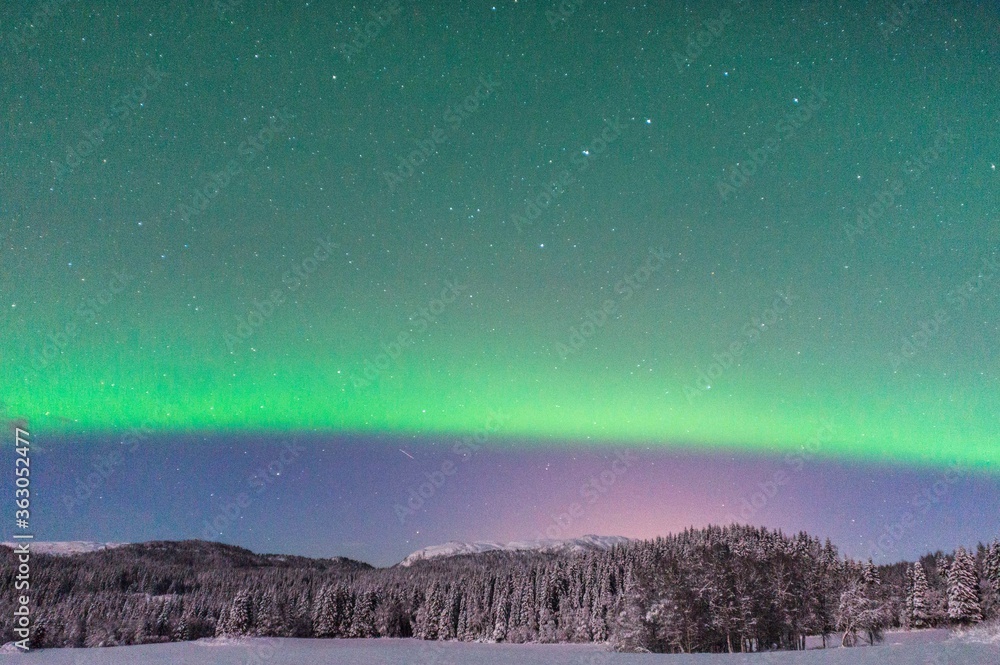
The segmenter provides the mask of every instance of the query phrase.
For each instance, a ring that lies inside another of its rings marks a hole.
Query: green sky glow
[[[956,461],[994,470],[1000,460],[1000,274],[997,270],[1000,141],[996,130],[993,7],[990,16],[946,16],[930,8],[889,38],[867,12],[794,6],[744,15],[680,72],[671,56],[714,10],[591,8],[556,27],[524,3],[439,16],[410,6],[350,60],[336,49],[363,17],[347,8],[320,13],[301,7],[260,21],[204,10],[163,32],[140,12],[121,16],[121,30],[99,32],[82,16],[63,18],[26,58],[45,65],[50,87],[19,82],[11,92],[13,138],[4,175],[0,382],[6,414],[51,432],[115,432],[143,424],[162,432],[322,431],[421,434],[476,432],[494,411],[508,416],[497,445],[599,441],[757,451],[797,451],[830,418],[836,427],[818,454],[843,459],[938,465]],[[290,118],[200,212],[180,214],[178,206],[240,154],[239,145],[273,123],[275,109],[287,109]],[[52,168],[90,127],[113,115],[116,125],[96,151],[63,180],[54,181]],[[126,119],[118,118],[115,102],[153,64],[165,75]],[[385,175],[439,128],[445,136],[412,174],[387,189]],[[718,188],[777,135],[780,145],[731,196],[721,199]],[[513,221],[552,181],[565,183],[538,218],[519,230]],[[558,350],[609,300],[612,314],[566,358]],[[361,387],[356,380],[402,332],[411,336],[399,355]],[[699,389],[699,374],[738,341],[749,342],[735,361]],[[458,124],[446,112],[465,102],[485,75],[498,82]],[[861,230],[849,226],[899,180],[891,203]],[[651,247],[667,257],[643,283],[620,287],[649,261]],[[435,305],[449,280],[462,286],[453,302]],[[273,311],[254,322],[246,318],[275,292]],[[807,116],[802,109],[818,86],[826,102]],[[788,306],[767,320],[778,294],[792,294]],[[605,145],[595,141],[613,122],[621,128]],[[328,239],[337,247],[316,260],[319,241]],[[29,115],[48,108],[44,130]],[[106,291],[121,270],[125,288]]]

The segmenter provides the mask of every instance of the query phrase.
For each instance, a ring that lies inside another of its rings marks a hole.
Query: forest
[[[493,552],[420,561],[411,566],[380,568],[343,558],[322,559],[254,553],[238,547],[205,541],[151,542],[71,556],[32,554],[32,647],[93,647],[191,640],[215,636],[335,637],[348,638],[387,637],[493,642],[600,642],[620,651],[675,653],[804,650],[806,636],[822,636],[825,646],[876,644],[887,629],[969,625],[1000,617],[1000,543],[925,555],[918,561],[879,566],[842,557],[829,541],[754,527],[734,526],[691,529],[674,535],[580,553]],[[17,563],[12,548],[0,546],[0,584],[12,590]],[[12,641],[13,596],[0,598],[0,642]]]

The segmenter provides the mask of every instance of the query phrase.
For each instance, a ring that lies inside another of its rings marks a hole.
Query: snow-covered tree
[[[335,637],[340,635],[341,616],[336,589],[330,585],[324,585],[317,596],[313,612],[312,621],[314,628],[314,632],[317,637]]]
[[[40,642],[46,647],[114,645],[192,639],[215,634],[312,637],[405,637],[516,642],[606,641],[623,650],[665,652],[745,652],[803,648],[803,635],[844,631],[842,642],[876,641],[884,628],[934,626],[946,620],[948,595],[957,621],[974,622],[978,616],[995,616],[1000,608],[994,588],[1000,566],[1000,545],[981,546],[974,555],[960,550],[952,559],[940,553],[924,557],[921,564],[882,566],[841,559],[833,546],[803,534],[792,536],[760,528],[733,526],[692,529],[663,538],[574,553],[488,553],[423,562],[410,567],[371,568],[355,562],[260,556],[233,546],[195,542],[137,545],[96,556],[41,560],[40,591],[47,598],[36,619],[49,622]],[[0,570],[10,570],[13,551],[0,545]],[[11,614],[10,600],[0,599],[0,613]],[[177,561],[199,561],[198,566],[178,565]]]
[[[982,591],[984,597],[983,608],[984,618],[1000,618],[1000,541],[995,539],[985,550],[983,554],[983,562],[982,569],[984,582]]]
[[[838,614],[838,628],[843,631],[842,646],[853,646],[857,643],[858,633],[865,633],[871,645],[881,640],[885,623],[884,611],[874,594],[873,578],[869,575],[863,575],[861,580],[852,582],[842,594]]]
[[[423,602],[417,612],[414,630],[414,636],[421,639],[428,640],[438,639],[440,622],[444,606],[443,591],[436,580],[431,585]]]
[[[221,634],[227,636],[245,636],[251,634],[253,617],[252,612],[253,603],[250,594],[247,590],[241,590],[237,594],[230,605],[228,611],[225,615],[225,621],[220,620]]]
[[[190,612],[186,610],[181,616],[180,620],[173,632],[172,637],[173,641],[187,641],[192,639],[192,629],[191,624],[193,620],[193,617]]]
[[[377,635],[376,622],[376,595],[370,591],[365,591],[360,593],[355,597],[350,626],[347,632],[347,637],[360,638],[373,637]]]
[[[979,586],[975,568],[975,561],[966,551],[964,547],[960,547],[957,551],[948,572],[948,617],[952,620],[962,624],[971,624],[981,622],[983,618],[982,611],[978,594]]]
[[[283,623],[277,612],[276,601],[273,595],[266,593],[259,596],[255,605],[253,634],[256,636],[268,636],[281,635],[282,631]]]
[[[1000,594],[1000,540],[994,539],[987,551],[984,567],[985,576],[995,594]]]
[[[931,623],[931,616],[929,602],[929,585],[922,564],[918,561],[913,566],[910,572],[910,586],[907,598],[907,608],[909,625],[914,628],[921,628],[928,627]]]
[[[652,638],[650,620],[656,621],[665,615],[666,601],[659,603],[650,603],[642,586],[636,581],[633,573],[630,571],[626,573],[624,591],[618,603],[611,640],[612,646],[616,651],[633,652],[650,652]]]

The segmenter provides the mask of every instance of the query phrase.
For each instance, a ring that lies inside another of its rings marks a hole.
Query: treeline
[[[822,635],[840,644],[875,643],[888,628],[971,624],[1000,615],[1000,545],[926,556],[916,563],[880,567],[844,559],[828,541],[750,527],[734,526],[709,528],[572,555],[498,552],[423,561],[409,567],[378,569],[350,560],[259,555],[236,547],[199,541],[145,543],[69,557],[33,556],[33,647],[87,647],[188,640],[213,636],[336,637],[415,637],[420,639],[501,642],[607,642],[619,650],[663,652],[741,652],[804,648],[806,635]],[[0,549],[0,584],[11,590],[16,562],[9,547]],[[12,598],[7,593],[0,600],[2,641],[12,640]]]

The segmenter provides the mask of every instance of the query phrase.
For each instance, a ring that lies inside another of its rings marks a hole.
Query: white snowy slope
[[[92,552],[120,547],[129,543],[103,543],[84,541],[30,541],[23,540],[18,542],[3,542],[2,544],[8,547],[15,547],[29,541],[31,551],[37,553],[60,555],[65,556]]]
[[[508,543],[486,542],[478,542],[468,543],[452,541],[439,545],[430,546],[414,552],[404,558],[400,565],[409,566],[418,561],[430,559],[497,551],[536,551],[546,553],[560,553],[581,552],[591,550],[606,550],[617,544],[629,542],[629,538],[618,536],[606,536],[586,535],[579,538],[562,540],[548,539],[517,541]]]

